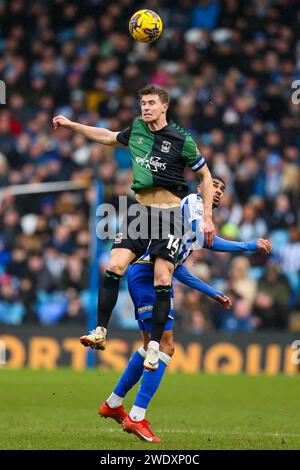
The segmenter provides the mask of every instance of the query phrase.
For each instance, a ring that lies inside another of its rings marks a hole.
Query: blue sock
[[[145,409],[148,407],[150,401],[154,395],[158,388],[160,384],[167,366],[171,359],[171,357],[164,353],[159,352],[159,365],[158,369],[154,371],[150,371],[144,370],[143,376],[140,387],[135,400],[134,405]]]
[[[141,347],[134,353],[129,362],[126,368],[118,382],[113,392],[120,397],[124,398],[127,393],[140,379],[144,371],[143,364],[146,354],[146,353],[143,347]]]

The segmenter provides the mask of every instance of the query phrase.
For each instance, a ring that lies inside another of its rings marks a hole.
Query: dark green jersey
[[[136,192],[142,189],[157,187],[163,187],[181,198],[185,197],[188,193],[188,186],[184,179],[183,175],[186,164],[196,172],[206,164],[205,159],[199,152],[193,139],[190,134],[185,131],[179,126],[173,122],[168,123],[167,125],[158,131],[153,132],[149,130],[148,125],[140,118],[136,118],[133,123],[132,126],[117,134],[117,140],[124,145],[129,146],[132,158],[133,172],[133,185],[130,187]]]

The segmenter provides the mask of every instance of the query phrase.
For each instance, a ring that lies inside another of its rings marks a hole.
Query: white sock
[[[159,351],[159,358],[168,365],[170,362],[172,358],[170,356],[163,352]]]
[[[124,398],[120,397],[113,392],[106,401],[108,404],[110,408],[117,408],[122,405],[123,399]]]
[[[146,409],[133,405],[133,406],[129,414],[130,418],[134,421],[140,421],[144,419],[145,418],[146,410]]]
[[[159,349],[159,342],[152,340],[148,343],[148,347],[152,348],[153,349],[158,351]]]
[[[137,351],[144,359],[146,355],[146,352],[144,348],[142,347],[140,347]]]

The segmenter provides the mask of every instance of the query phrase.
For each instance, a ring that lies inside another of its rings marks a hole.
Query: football
[[[161,19],[159,15],[153,11],[148,9],[140,10],[133,14],[129,22],[129,30],[132,37],[137,41],[146,43],[150,43],[158,39],[162,32],[163,28],[163,24]]]

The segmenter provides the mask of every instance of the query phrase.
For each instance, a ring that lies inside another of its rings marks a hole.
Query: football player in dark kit
[[[153,306],[151,340],[148,345],[144,366],[148,370],[157,370],[159,362],[159,345],[167,320],[170,307],[170,293],[172,277],[182,236],[182,225],[180,201],[189,193],[183,174],[187,164],[202,180],[204,207],[203,227],[206,244],[210,247],[214,238],[214,227],[212,219],[213,184],[210,172],[191,135],[175,123],[167,120],[167,112],[169,105],[169,96],[165,90],[150,85],[140,91],[141,109],[142,116],[137,118],[130,127],[120,132],[115,132],[102,128],[97,128],[74,122],[61,115],[54,117],[53,122],[55,128],[61,126],[80,133],[90,140],[107,145],[123,144],[129,147],[132,157],[133,183],[131,187],[135,192],[139,210],[142,232],[140,236],[130,232],[130,224],[134,217],[127,214],[112,247],[109,263],[98,298],[98,325],[91,333],[80,338],[81,344],[96,349],[105,349],[107,328],[111,314],[117,302],[119,283],[129,264],[139,258],[148,248],[151,258],[154,262],[154,287],[156,298]]]

